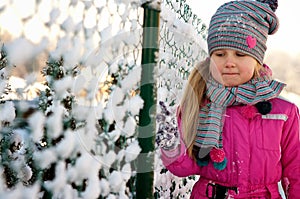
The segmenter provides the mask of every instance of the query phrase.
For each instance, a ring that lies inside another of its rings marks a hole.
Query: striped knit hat
[[[252,0],[242,0],[240,1],[234,1],[228,2],[219,7],[211,19],[208,31],[208,37],[207,41],[208,45],[208,50],[210,55],[215,50],[227,48],[240,51],[253,57],[261,64],[263,63],[264,55],[267,48],[266,45],[268,35],[274,34],[277,30],[279,25],[278,19],[274,13],[278,5],[276,0],[260,0],[256,1]]]

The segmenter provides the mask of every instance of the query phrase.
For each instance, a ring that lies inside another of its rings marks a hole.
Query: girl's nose
[[[229,68],[237,66],[235,64],[235,62],[234,57],[233,57],[229,55],[230,56],[227,56],[225,63],[225,67]]]

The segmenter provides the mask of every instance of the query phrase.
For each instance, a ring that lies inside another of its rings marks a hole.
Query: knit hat
[[[219,7],[211,19],[208,31],[208,50],[210,55],[215,50],[227,48],[240,51],[253,57],[261,64],[263,63],[264,55],[267,48],[266,45],[268,35],[274,34],[277,30],[279,25],[278,19],[274,13],[278,5],[277,0],[242,0],[240,1],[234,1],[228,2]]]

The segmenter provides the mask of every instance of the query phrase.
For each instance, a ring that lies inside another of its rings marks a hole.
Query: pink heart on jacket
[[[254,48],[256,45],[256,38],[253,38],[253,37],[249,35],[246,39],[246,41],[248,45],[249,48]]]

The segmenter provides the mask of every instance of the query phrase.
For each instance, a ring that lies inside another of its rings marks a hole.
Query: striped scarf
[[[211,101],[204,106],[200,108],[199,119],[197,129],[197,133],[194,146],[195,144],[201,152],[201,154],[198,150],[198,158],[203,158],[210,152],[212,148],[223,149],[222,138],[222,132],[226,107],[234,105],[238,105],[242,104],[249,105],[255,105],[256,103],[269,100],[278,96],[282,90],[284,88],[285,84],[274,80],[270,80],[265,77],[260,77],[258,78],[253,78],[248,82],[244,84],[234,87],[225,87],[221,84],[210,78],[207,83],[207,87],[206,96]]]

